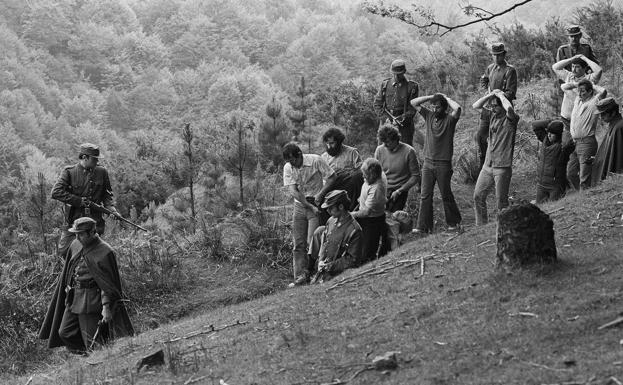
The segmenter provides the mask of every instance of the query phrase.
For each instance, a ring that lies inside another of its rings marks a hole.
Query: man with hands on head
[[[490,119],[487,150],[484,163],[477,180],[474,193],[474,201],[476,221],[476,225],[482,225],[488,223],[488,217],[486,201],[488,195],[494,187],[498,211],[508,206],[508,195],[512,173],[512,165],[516,133],[519,117],[515,112],[511,103],[506,97],[503,91],[496,89],[479,99],[473,104],[473,108],[480,109],[486,108],[490,110]]]
[[[459,231],[462,218],[451,189],[453,147],[453,141],[457,123],[461,115],[461,107],[457,102],[438,92],[437,94],[419,97],[411,101],[412,106],[421,114],[425,121],[424,163],[421,171],[422,179],[419,214],[416,227],[413,232],[422,234],[433,233],[433,196],[435,183],[437,183],[442,197],[445,216],[448,231]],[[425,102],[430,102],[430,108],[423,106]]]
[[[304,154],[296,143],[290,142],[283,147],[282,155],[286,162],[283,172],[283,182],[294,202],[292,222],[293,248],[293,270],[294,280],[289,287],[306,284],[309,279],[309,268],[308,247],[314,232],[319,225],[319,207],[325,196],[332,188],[336,180],[335,172],[321,156],[314,154]]]

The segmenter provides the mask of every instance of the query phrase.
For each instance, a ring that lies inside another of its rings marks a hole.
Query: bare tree
[[[396,5],[387,5],[381,0],[377,2],[364,1],[363,5],[363,9],[368,12],[379,16],[393,18],[414,26],[422,30],[424,34],[442,36],[454,30],[474,24],[491,20],[507,13],[518,7],[527,4],[533,0],[525,0],[518,2],[503,10],[496,12],[489,11],[479,7],[469,4],[460,7],[464,14],[475,19],[464,23],[452,25],[442,23],[437,20],[436,16],[430,8],[412,3],[412,10],[404,9]]]
[[[192,226],[193,232],[195,231],[196,217],[195,201],[194,192],[195,164],[195,160],[193,156],[193,148],[192,144],[194,137],[193,132],[191,128],[190,123],[186,123],[182,131],[182,137],[185,143],[185,147],[184,154],[187,157],[189,165],[188,171],[189,179],[188,183],[190,192],[191,217],[192,221]]]

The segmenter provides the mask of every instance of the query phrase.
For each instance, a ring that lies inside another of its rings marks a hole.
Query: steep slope
[[[622,310],[623,272],[623,177],[616,177],[594,189],[542,207],[554,220],[560,262],[553,267],[509,272],[495,267],[495,224],[479,228],[469,227],[459,237],[439,234],[407,244],[387,257],[318,286],[303,287],[217,310],[128,339],[120,340],[113,346],[84,359],[70,358],[63,366],[20,379],[19,383],[40,384],[60,383],[85,384],[217,384],[308,384],[525,384],[560,383],[603,384],[623,380],[623,354],[620,328],[597,328],[616,318]],[[367,366],[374,357],[389,351],[398,351],[398,368],[379,372]],[[142,357],[162,348],[167,363],[163,366],[136,371],[135,364]]]

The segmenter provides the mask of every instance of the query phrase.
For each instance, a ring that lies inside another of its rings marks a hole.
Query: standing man
[[[596,113],[600,115],[602,121],[608,124],[608,131],[597,152],[593,168],[592,179],[592,186],[607,178],[609,173],[623,174],[623,119],[619,110],[619,106],[611,96],[598,101],[596,105],[597,109]]]
[[[508,198],[509,187],[512,174],[512,165],[516,133],[519,117],[515,112],[511,103],[501,90],[496,89],[484,96],[473,104],[473,108],[478,109],[486,108],[490,109],[490,119],[488,141],[489,142],[484,163],[477,180],[474,193],[474,202],[476,222],[477,226],[486,224],[488,220],[486,198],[494,187],[498,212],[509,205]]]
[[[568,59],[580,54],[582,54],[590,60],[598,64],[600,64],[593,52],[592,47],[588,44],[580,42],[582,37],[582,32],[580,27],[576,25],[572,25],[567,28],[567,35],[570,43],[563,45],[558,48],[556,56],[556,61],[558,62],[564,59]],[[564,68],[571,72],[571,67],[568,63]]]
[[[401,135],[403,143],[413,146],[414,126],[414,121],[415,109],[410,105],[410,101],[418,96],[419,90],[417,82],[409,80],[405,77],[406,69],[405,61],[401,59],[397,59],[391,63],[390,70],[392,77],[383,80],[381,86],[374,99],[374,109],[380,121],[379,127],[388,121],[395,125],[398,129]]]
[[[592,166],[598,145],[595,136],[595,132],[598,118],[596,104],[600,99],[604,98],[606,94],[606,90],[601,87],[594,85],[589,79],[582,79],[577,83],[571,82],[562,84],[561,88],[565,91],[577,88],[578,96],[575,98],[572,111],[570,125],[570,133],[572,138],[575,143],[575,151],[571,154],[567,169],[567,178],[576,190],[585,189],[591,186],[591,180]],[[575,163],[579,163],[579,172],[575,169],[571,167]]]
[[[488,66],[481,78],[481,87],[489,92],[496,90],[501,90],[504,94],[505,98],[510,102],[516,99],[517,85],[517,73],[515,68],[507,63],[506,58],[507,52],[503,43],[493,43],[490,52],[493,58],[493,63]],[[484,163],[487,151],[490,119],[490,111],[482,108],[479,127],[474,138],[477,144],[481,169]]]
[[[442,94],[438,93],[433,95],[419,97],[411,101],[412,106],[424,117],[426,130],[424,149],[424,163],[422,169],[422,183],[419,213],[415,233],[427,234],[433,232],[433,197],[435,182],[438,186],[442,197],[445,216],[448,231],[459,231],[462,218],[451,189],[453,142],[456,126],[462,111],[458,103]],[[426,102],[430,102],[431,109],[421,105]]]
[[[406,204],[409,192],[411,188],[420,182],[420,168],[416,153],[413,147],[401,141],[399,130],[390,124],[385,124],[378,130],[378,139],[381,144],[375,150],[374,158],[379,161],[386,176],[387,182],[387,199],[386,210],[392,213],[399,210],[403,210]]]
[[[327,210],[331,216],[328,220],[326,226],[320,226],[315,230],[310,250],[311,261],[317,261],[317,270],[312,283],[319,282],[336,275],[348,268],[352,267],[361,259],[362,245],[362,230],[360,226],[347,209],[351,203],[345,190],[332,190],[325,198],[322,208]]]
[[[114,251],[108,244],[99,238],[96,221],[89,217],[82,217],[75,220],[69,231],[78,237],[72,242],[66,255],[62,274],[59,278],[54,295],[39,333],[39,338],[48,340],[48,348],[66,346],[69,351],[76,354],[86,354],[91,350],[95,342],[102,343],[114,338],[133,335],[134,331],[124,305],[119,271]]]
[[[292,224],[293,246],[293,269],[294,281],[288,286],[291,287],[306,284],[310,277],[308,251],[308,246],[315,231],[319,224],[319,207],[327,192],[331,190],[336,178],[335,173],[321,156],[314,154],[304,154],[296,143],[290,142],[283,147],[282,155],[286,162],[283,172],[283,182],[294,202]]]
[[[80,146],[78,163],[64,168],[52,189],[52,198],[64,203],[65,228],[58,243],[59,256],[64,256],[75,235],[69,231],[76,219],[84,216],[92,218],[96,221],[98,234],[103,235],[105,228],[105,221],[103,217],[103,213],[89,206],[91,202],[102,205],[114,213],[119,215],[114,205],[113,195],[108,172],[104,167],[97,165],[101,157],[99,147],[90,143],[85,143]]]
[[[598,84],[601,78],[602,72],[602,67],[581,53],[570,58],[562,59],[551,66],[561,83],[573,83],[577,84],[581,79],[588,79],[594,84]],[[573,109],[573,104],[577,94],[576,89],[569,89],[564,92],[560,114],[566,130],[565,134],[569,136],[571,113]],[[568,138],[564,138],[562,142],[566,145]],[[593,71],[587,74],[589,68]],[[570,71],[565,68],[570,67]]]
[[[352,210],[356,204],[356,199],[359,195],[363,181],[363,176],[361,171],[362,159],[356,148],[344,144],[345,136],[339,128],[335,127],[331,127],[325,131],[322,138],[326,151],[320,155],[329,165],[335,171],[337,179],[333,187],[335,189],[341,189],[346,190],[352,205],[348,210]]]

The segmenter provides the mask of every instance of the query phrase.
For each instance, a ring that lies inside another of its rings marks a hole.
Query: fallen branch
[[[198,382],[204,379],[208,378],[208,376],[207,375],[203,376],[193,379],[191,375],[191,378],[184,382],[184,385],[187,385]]]
[[[619,324],[623,323],[623,316],[621,316],[616,319],[612,321],[602,325],[599,328],[598,326],[598,330],[600,330],[618,325]]]
[[[566,208],[563,206],[561,207],[560,207],[551,211],[547,212],[546,214],[550,215],[561,210],[563,210]]]
[[[231,327],[244,325],[248,323],[245,321],[242,322],[236,319],[236,323],[225,325],[219,328],[215,328],[214,325],[209,325],[207,330],[203,330],[192,332],[183,336],[164,341],[158,341],[159,343],[163,342],[168,343],[175,342],[180,340],[187,339],[195,337],[199,335],[213,333],[224,330]]]
[[[571,369],[562,369],[554,368],[544,365],[528,361],[521,361],[520,359],[520,362],[539,368],[554,371],[571,371]]]
[[[491,241],[492,240],[488,239],[484,241],[483,241],[476,245],[476,247],[479,247],[491,242]]]

